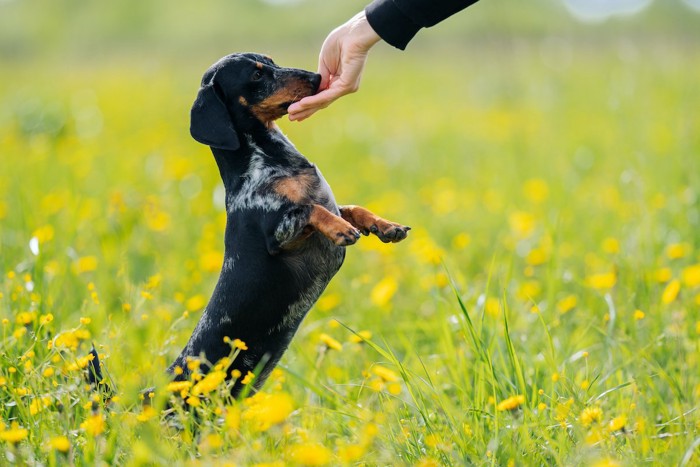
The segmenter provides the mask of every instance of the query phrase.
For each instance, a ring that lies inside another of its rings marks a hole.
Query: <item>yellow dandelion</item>
[[[98,266],[98,260],[96,256],[86,256],[76,259],[73,263],[73,270],[77,273],[82,273],[91,272],[96,270]]]
[[[345,463],[353,463],[360,460],[365,454],[366,450],[366,446],[361,444],[354,444],[352,445],[348,445],[342,446],[338,448],[338,455],[341,460]]]
[[[383,366],[379,365],[374,365],[371,370],[373,374],[379,377],[382,381],[387,382],[398,382],[400,379],[398,374],[391,370]]]
[[[676,300],[680,291],[680,280],[674,279],[668,283],[664,290],[662,294],[661,300],[663,304],[669,304]]]
[[[142,422],[146,422],[151,419],[157,416],[158,414],[156,410],[151,406],[150,405],[146,405],[145,407],[144,405],[142,412],[138,415],[136,417],[137,421]]]
[[[524,183],[523,188],[523,193],[527,199],[534,203],[538,204],[541,203],[547,199],[549,194],[549,189],[548,185],[546,181],[541,179],[529,179]]]
[[[497,411],[511,411],[516,409],[525,402],[525,395],[517,395],[508,398],[500,402],[496,407]]]
[[[671,269],[667,267],[662,268],[658,269],[654,272],[653,276],[656,281],[660,283],[665,283],[671,280],[672,278],[672,274],[673,274]]]
[[[234,339],[231,344],[232,346],[233,347],[240,350],[248,350],[248,348],[245,342],[239,339]]]
[[[500,302],[497,298],[492,297],[488,297],[485,302],[485,312],[487,315],[495,318],[499,316],[501,311]]]
[[[67,453],[70,449],[70,442],[66,436],[58,436],[53,438],[49,441],[49,445],[51,449],[53,449],[62,453]]]
[[[356,333],[358,334],[354,334],[349,337],[349,341],[352,343],[361,343],[367,340],[370,340],[372,336],[372,332],[368,330],[363,330],[358,332]]]
[[[241,384],[246,385],[253,381],[254,377],[255,379],[255,375],[252,371],[248,371],[241,381]]]
[[[620,243],[616,238],[612,237],[608,237],[603,240],[602,244],[602,248],[604,252],[611,255],[616,254],[620,252]]]
[[[535,248],[530,250],[527,255],[525,259],[527,263],[532,266],[538,266],[543,264],[547,262],[548,258],[548,254],[544,249],[540,248]]]
[[[689,288],[700,287],[700,264],[694,264],[683,269],[681,273],[681,277],[684,285]]]
[[[40,325],[45,325],[53,321],[54,317],[53,314],[49,313],[48,314],[42,315],[40,316],[39,321]]]
[[[567,313],[572,310],[577,306],[578,300],[575,295],[568,295],[557,302],[556,307],[559,313],[563,314]]]
[[[272,426],[283,422],[294,410],[294,405],[291,396],[285,393],[278,393],[270,394],[263,392],[259,392],[245,401],[247,407],[241,415],[241,418],[251,422],[254,429],[258,431],[264,431],[268,429]]]
[[[240,408],[236,405],[228,408],[224,417],[224,421],[225,425],[229,430],[234,431],[238,431],[240,427],[241,413]]]
[[[603,273],[593,274],[588,276],[585,281],[588,286],[594,289],[599,290],[603,290],[610,289],[615,286],[617,280],[617,276],[613,271],[608,273]]]
[[[224,381],[226,377],[226,373],[223,371],[211,371],[191,389],[193,395],[207,394],[215,390]]]
[[[0,441],[4,441],[12,444],[16,444],[27,438],[28,434],[28,430],[19,427],[14,421],[9,430],[0,430]]]
[[[613,459],[609,458],[605,458],[595,461],[592,465],[591,463],[591,467],[620,467],[621,465],[619,462]],[[594,443],[588,443],[591,444],[596,444]]]
[[[535,216],[530,213],[522,211],[517,211],[509,214],[508,220],[512,233],[518,238],[523,239],[529,237],[534,233],[537,223]]]
[[[620,416],[616,417],[611,420],[608,425],[608,429],[612,432],[623,430],[625,427],[627,422],[627,418],[624,414]]]
[[[322,445],[317,443],[306,443],[304,444],[294,445],[288,448],[287,455],[294,462],[302,465],[311,466],[318,466],[327,465],[332,460],[332,454],[330,450]]]
[[[471,242],[471,236],[465,232],[461,232],[454,237],[453,237],[452,241],[452,245],[454,249],[461,250],[466,248]]]
[[[95,414],[88,417],[85,421],[80,424],[80,428],[87,434],[91,436],[97,436],[101,434],[105,431],[105,421],[104,417],[100,414]]]
[[[192,384],[190,381],[173,381],[166,386],[166,390],[170,392],[175,392],[180,393],[183,391],[188,391]]]
[[[336,293],[327,293],[320,297],[315,306],[319,311],[326,312],[331,310],[335,308],[340,304],[341,300],[340,294]]]
[[[205,296],[201,294],[197,294],[188,299],[185,303],[186,309],[191,312],[200,310],[204,308],[207,303],[207,300]]]
[[[323,333],[319,337],[319,339],[328,349],[340,351],[342,350],[342,344],[338,341],[332,337],[327,334]]]
[[[391,301],[398,289],[398,281],[392,276],[387,276],[379,281],[373,288],[370,294],[370,300],[375,306],[384,307],[388,305]]]
[[[201,402],[199,398],[194,396],[191,396],[187,398],[186,403],[189,405],[193,407],[197,407],[201,405]]]
[[[634,320],[641,320],[645,318],[645,313],[642,311],[638,309],[634,311],[633,316]]]
[[[83,325],[88,325],[91,323],[92,319],[89,317],[81,317],[80,320],[80,324]]]
[[[686,243],[678,243],[672,244],[667,246],[666,250],[666,254],[669,259],[680,259],[688,255],[692,249],[690,245]]]
[[[583,426],[588,427],[595,423],[599,423],[602,419],[603,413],[600,407],[594,407],[587,407],[580,413],[579,420]]]

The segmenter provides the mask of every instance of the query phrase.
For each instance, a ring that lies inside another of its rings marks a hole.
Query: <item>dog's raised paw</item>
[[[355,244],[360,237],[361,233],[357,228],[351,227],[344,231],[340,231],[336,233],[335,244],[339,246],[347,246]]]
[[[381,220],[383,221],[378,222],[370,227],[370,232],[376,235],[383,243],[398,243],[406,238],[411,227],[402,225],[388,221]]]

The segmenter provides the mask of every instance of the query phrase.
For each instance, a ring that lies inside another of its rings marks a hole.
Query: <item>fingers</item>
[[[347,90],[339,86],[335,87],[332,85],[327,89],[322,91],[315,95],[306,97],[299,101],[291,105],[288,109],[289,117],[290,121],[300,121],[309,117],[319,110],[326,108],[337,99],[353,91]]]

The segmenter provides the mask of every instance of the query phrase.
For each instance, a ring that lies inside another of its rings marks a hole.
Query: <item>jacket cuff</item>
[[[400,9],[396,5],[392,0],[375,0],[365,8],[365,14],[368,22],[377,34],[387,43],[399,49],[404,50],[409,42],[417,33],[422,27],[415,23]]]

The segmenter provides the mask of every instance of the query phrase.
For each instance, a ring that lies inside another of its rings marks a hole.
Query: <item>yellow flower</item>
[[[586,284],[590,287],[594,289],[601,290],[609,289],[615,286],[617,279],[616,275],[613,271],[609,273],[605,273],[593,274],[586,278]]]
[[[320,311],[325,312],[329,311],[335,308],[340,304],[341,300],[340,294],[336,293],[327,293],[320,297],[316,304],[316,308]]]
[[[398,281],[392,276],[386,276],[374,286],[370,294],[370,300],[375,306],[382,307],[388,305],[398,289]]]
[[[241,381],[241,384],[246,385],[253,381],[254,377],[255,379],[255,375],[252,371],[248,371]]]
[[[620,250],[620,246],[619,242],[616,238],[612,237],[608,237],[603,240],[602,244],[602,248],[605,253],[610,254],[617,254]]]
[[[625,415],[621,415],[612,419],[609,423],[608,428],[611,432],[623,430],[625,427],[627,422],[627,418]]]
[[[194,311],[201,310],[206,305],[207,301],[204,295],[199,294],[190,298],[186,301],[185,306],[188,311]]]
[[[197,407],[200,406],[201,403],[199,398],[194,396],[191,396],[187,398],[186,403],[191,406],[193,407]]]
[[[352,343],[361,343],[365,341],[366,340],[370,340],[372,336],[372,335],[371,331],[367,330],[363,330],[361,331],[360,331],[356,334],[354,334],[349,337],[349,341]]]
[[[331,451],[322,445],[317,443],[306,443],[289,447],[287,453],[289,458],[296,463],[308,466],[319,466],[326,465],[331,462],[332,455]]]
[[[248,350],[248,348],[245,342],[239,339],[234,339],[231,344],[233,348],[234,348],[242,350]]]
[[[607,458],[603,459],[601,459],[595,462],[590,466],[592,467],[620,467],[621,464],[617,461],[613,459]]]
[[[223,371],[211,371],[191,389],[193,395],[207,394],[212,391],[213,391],[224,381],[226,377],[226,373]]]
[[[655,280],[660,283],[664,283],[669,281],[672,277],[672,272],[670,268],[666,267],[664,267],[656,270],[653,275]]]
[[[385,382],[398,382],[400,378],[395,372],[383,366],[379,365],[374,365],[372,368],[372,373],[381,378]]]
[[[45,325],[53,321],[54,317],[51,313],[48,313],[48,314],[40,316],[39,322],[41,325]]]
[[[668,283],[662,294],[662,298],[661,299],[663,304],[669,304],[676,300],[680,290],[680,280],[675,279]]]
[[[137,421],[141,422],[145,422],[157,416],[158,414],[156,410],[151,406],[150,405],[146,405],[145,407],[144,405],[142,412],[138,415],[136,417]]]
[[[700,286],[700,264],[696,264],[687,267],[682,270],[681,275],[684,285],[690,288],[696,287]]]
[[[539,204],[547,199],[549,194],[549,188],[545,180],[539,179],[528,179],[524,184],[523,189],[523,193],[531,202]]]
[[[328,349],[340,351],[342,350],[342,344],[338,341],[332,337],[327,334],[323,333],[319,336],[319,339]]]
[[[89,317],[81,317],[80,320],[81,325],[87,325],[91,323],[91,318]]]
[[[522,239],[529,237],[534,233],[536,226],[536,219],[534,215],[530,213],[521,211],[517,211],[510,214],[508,220],[511,230],[516,237]]]
[[[602,410],[598,407],[587,407],[580,413],[579,419],[583,426],[588,427],[594,423],[598,423],[602,418],[603,414]]]
[[[85,256],[77,259],[73,262],[73,269],[76,273],[80,273],[91,272],[96,270],[98,266],[98,261],[97,257],[93,256]]]
[[[666,250],[666,254],[669,259],[679,259],[685,257],[692,249],[689,244],[685,243],[678,243],[676,244],[672,244],[667,246]]]
[[[499,316],[501,311],[499,299],[492,297],[488,297],[485,302],[485,313],[490,316],[495,318]]]
[[[646,314],[642,311],[638,309],[634,311],[633,316],[635,320],[640,320],[644,319],[645,315]]]
[[[36,312],[28,312],[24,311],[26,312],[21,312],[17,314],[16,319],[16,323],[19,324],[24,325],[28,325],[32,323],[36,317]]]
[[[500,402],[495,408],[499,411],[504,411],[508,410],[509,411],[514,410],[525,402],[525,397],[522,395],[517,395],[508,398]]]
[[[361,444],[356,445],[348,445],[339,447],[338,451],[338,455],[344,463],[354,463],[362,458],[366,451],[366,447]]]
[[[556,306],[558,311],[562,314],[569,312],[577,306],[578,298],[574,295],[568,295],[557,302]]]
[[[27,438],[28,434],[28,430],[19,427],[16,422],[14,422],[9,430],[0,430],[0,441],[5,441],[14,444],[16,444],[23,440]]]
[[[261,431],[265,431],[271,426],[281,423],[294,411],[294,405],[292,399],[287,393],[280,393],[270,394],[263,392],[259,392],[244,401],[247,407],[241,416],[243,420],[252,421],[254,430]]]
[[[88,417],[84,422],[80,424],[80,428],[87,434],[91,436],[97,436],[101,434],[105,431],[105,420],[103,416],[99,414],[95,414]]]
[[[70,448],[70,442],[66,436],[58,436],[53,438],[49,442],[49,446],[53,449],[63,453],[67,453]]]

